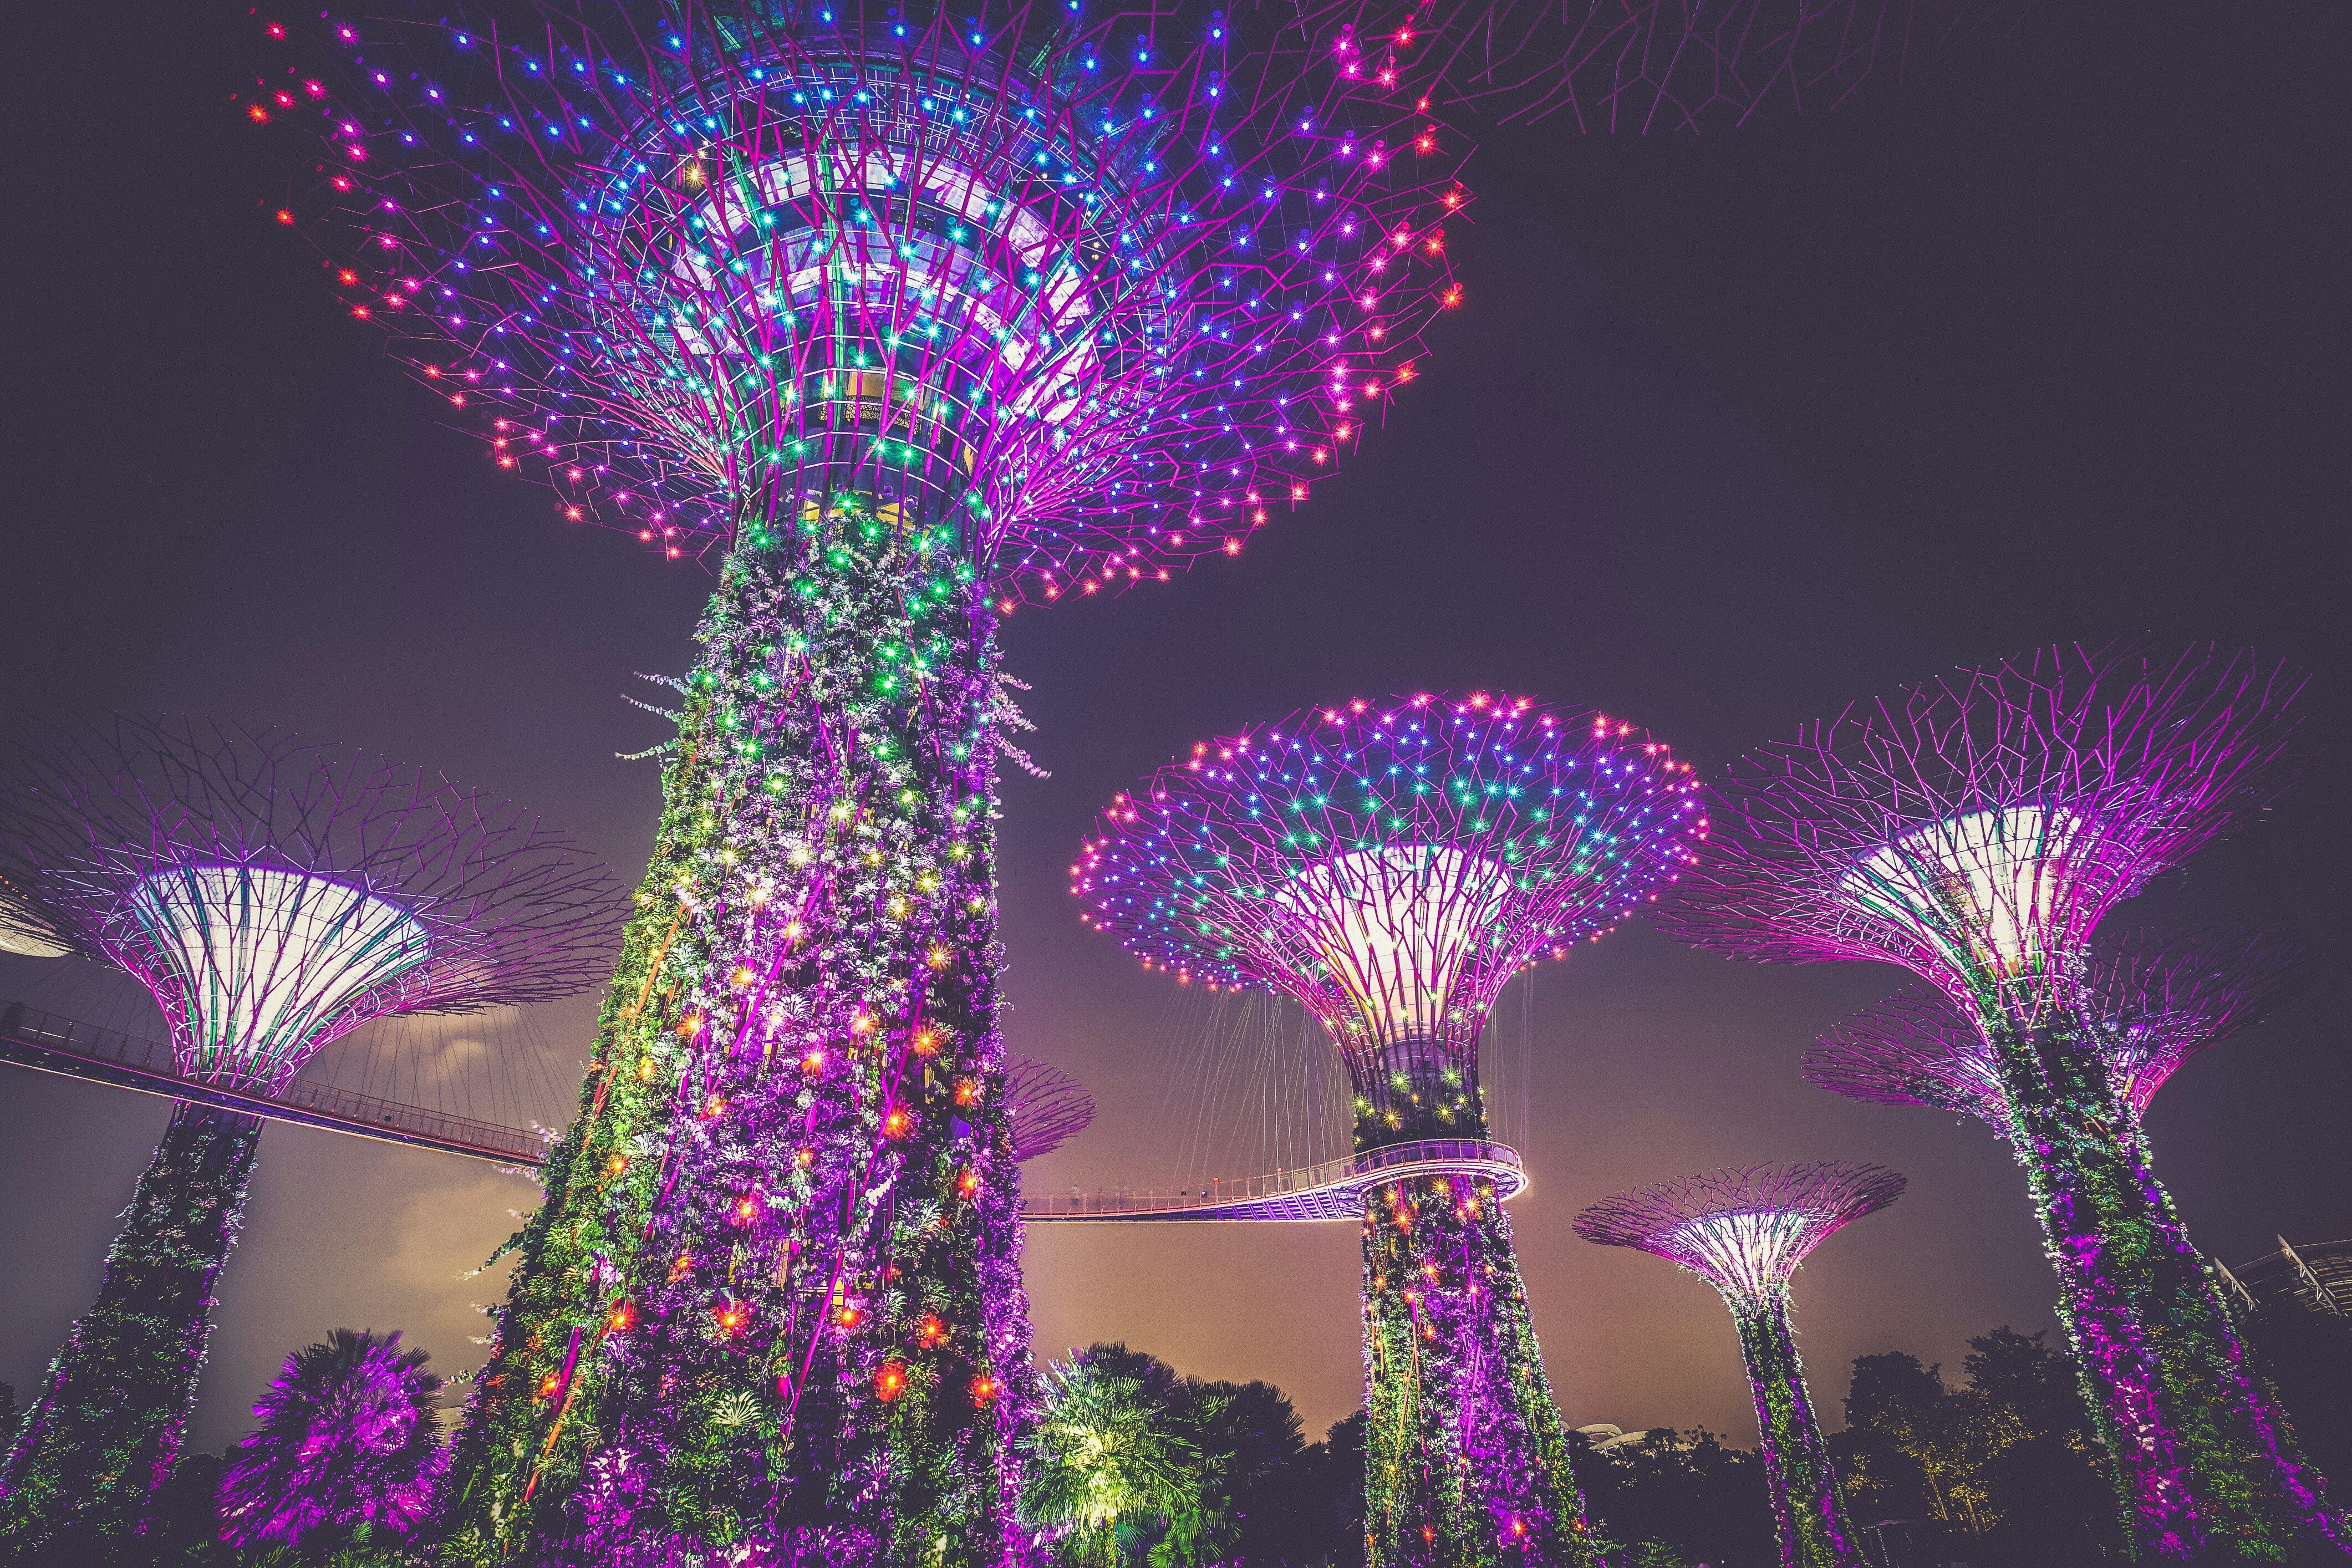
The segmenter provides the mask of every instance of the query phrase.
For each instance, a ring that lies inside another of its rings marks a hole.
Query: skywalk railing
[[[1066,1194],[1034,1194],[1024,1198],[1023,1215],[1031,1220],[1114,1219],[1153,1215],[1252,1218],[1341,1217],[1345,1205],[1312,1205],[1307,1199],[1363,1193],[1391,1175],[1452,1171],[1501,1177],[1509,1197],[1526,1186],[1520,1154],[1507,1146],[1482,1140],[1429,1140],[1392,1145],[1304,1167],[1229,1181],[1213,1180],[1202,1187],[1169,1190],[1112,1187]]]
[[[0,1003],[0,1061],[302,1125],[510,1164],[537,1166],[545,1159],[546,1145],[536,1131],[371,1096],[330,1084],[298,1080],[278,1095],[259,1095],[183,1077],[170,1042],[152,1040],[66,1018],[17,1002]]]
[[[279,1095],[264,1096],[189,1079],[180,1074],[171,1044],[76,1021],[16,1002],[0,1002],[0,1061],[301,1125],[519,1166],[538,1166],[545,1160],[546,1144],[537,1131],[366,1095],[329,1084],[299,1080]],[[1065,1195],[1032,1194],[1022,1204],[1024,1218],[1049,1221],[1168,1218],[1287,1220],[1360,1218],[1361,1194],[1392,1175],[1456,1173],[1494,1179],[1507,1199],[1528,1184],[1519,1153],[1506,1145],[1480,1140],[1430,1140],[1393,1145],[1308,1166],[1171,1191],[1112,1186]]]

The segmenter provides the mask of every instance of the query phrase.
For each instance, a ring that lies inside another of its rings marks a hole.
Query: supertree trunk
[[[1597,1562],[1570,1467],[1566,1429],[1550,1394],[1504,1213],[1490,1184],[1432,1175],[1383,1185],[1367,1199],[1364,1292],[1368,1405],[1366,1520],[1370,1562],[1377,1568],[1448,1568],[1475,1564],[1591,1564]]]
[[[2063,1026],[1988,1030],[2006,1092],[2011,1140],[2023,1165],[2062,1288],[2060,1313],[2079,1356],[2086,1400],[2110,1456],[2125,1529],[2137,1552],[2163,1557],[2274,1557],[2325,1540],[2345,1549],[2342,1523],[2329,1513],[2321,1476],[2305,1458],[2277,1397],[2254,1363],[2204,1261],[2190,1245],[2171,1199],[2152,1171],[2146,1143],[2095,1057]]]
[[[98,1301],[75,1324],[17,1432],[0,1479],[0,1542],[14,1561],[64,1561],[75,1550],[96,1556],[144,1530],[152,1492],[167,1479],[178,1457],[205,1354],[215,1282],[236,1239],[261,1127],[259,1118],[182,1101],[138,1184],[123,1226],[108,1255]]]
[[[1784,1291],[1731,1300],[1755,1404],[1761,1451],[1783,1563],[1792,1568],[1858,1568],[1864,1562],[1836,1487],[1832,1465],[1806,1388],[1790,1321],[1790,1302]]]
[[[998,1030],[992,854],[998,683],[990,614],[950,543],[849,500],[747,531],[721,576],[665,780],[666,814],[574,1123],[548,1163],[548,1200],[517,1239],[520,1260],[459,1458],[451,1549],[459,1558],[667,1563],[679,1552],[744,1546],[768,1560],[994,1564],[1013,1549],[1018,1432],[1031,1407],[1026,1305],[1018,1274],[1018,1199]]]

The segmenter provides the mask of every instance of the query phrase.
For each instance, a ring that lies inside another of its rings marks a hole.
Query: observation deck
[[[1273,1221],[1361,1221],[1367,1194],[1388,1182],[1435,1174],[1491,1181],[1505,1202],[1525,1191],[1528,1184],[1518,1152],[1502,1144],[1475,1140],[1431,1140],[1389,1146],[1304,1168],[1229,1182],[1213,1181],[1203,1188],[1171,1191],[1116,1188],[1066,1196],[1031,1194],[1023,1199],[1023,1218],[1032,1223],[1177,1221],[1259,1222]]]
[[[269,1119],[512,1165],[537,1167],[546,1157],[546,1145],[535,1131],[364,1095],[331,1085],[297,1080],[280,1095],[268,1096],[227,1089],[181,1076],[171,1045],[85,1024],[13,1002],[0,1003],[0,1061]]]

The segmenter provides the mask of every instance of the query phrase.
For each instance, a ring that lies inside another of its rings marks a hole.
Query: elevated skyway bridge
[[[1032,1194],[1024,1197],[1023,1216],[1031,1223],[1181,1221],[1361,1221],[1367,1194],[1386,1183],[1416,1177],[1446,1176],[1493,1182],[1498,1199],[1508,1200],[1525,1191],[1528,1184],[1518,1152],[1496,1142],[1467,1140],[1433,1140],[1393,1145],[1308,1166],[1236,1181],[1213,1181],[1200,1188],[1167,1191],[1112,1188],[1066,1195]]]
[[[298,1079],[279,1095],[265,1096],[227,1089],[180,1075],[171,1044],[79,1022],[15,1001],[0,1002],[0,1062],[297,1124],[516,1166],[538,1166],[545,1158],[546,1145],[537,1131],[370,1096],[330,1084]]]
[[[280,1121],[519,1167],[537,1167],[545,1160],[547,1144],[538,1131],[360,1093],[328,1083],[298,1080],[275,1097],[240,1091],[182,1076],[170,1044],[80,1022],[16,1001],[0,1001],[0,1062],[176,1100],[185,1100]],[[1368,1194],[1388,1182],[1438,1174],[1492,1183],[1500,1200],[1515,1198],[1529,1185],[1518,1152],[1507,1145],[1477,1140],[1431,1140],[1396,1145],[1303,1167],[1184,1189],[1100,1188],[1065,1194],[1032,1193],[1023,1202],[1024,1217],[1031,1223],[1360,1221]]]

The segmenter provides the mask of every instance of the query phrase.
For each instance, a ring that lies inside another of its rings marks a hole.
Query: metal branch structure
[[[552,999],[591,986],[604,971],[625,905],[608,874],[529,812],[420,770],[268,731],[110,715],[78,730],[55,730],[13,747],[0,765],[0,865],[40,928],[82,956],[120,968],[149,990],[169,1023],[179,1077],[247,1097],[279,1094],[320,1048],[368,1019],[403,1012],[461,1012]],[[101,1550],[137,1533],[178,1452],[204,1357],[214,1287],[236,1237],[262,1122],[247,1112],[184,1099],[136,1191],[94,1307],[76,1323],[0,1468],[0,1541],[24,1552]]]
[[[1462,1140],[1489,1152],[1476,1050],[1485,1022],[1507,981],[1532,962],[1600,937],[1687,865],[1706,819],[1691,769],[1628,723],[1517,698],[1423,694],[1305,711],[1247,733],[1207,742],[1113,802],[1072,871],[1089,923],[1182,982],[1279,991],[1305,1004],[1342,1052],[1354,1087],[1358,1154]],[[1495,1183],[1468,1163],[1371,1185],[1364,1200],[1369,1534],[1374,1564],[1589,1563],[1594,1557]]]
[[[1791,1327],[1790,1281],[1799,1264],[1825,1239],[1852,1222],[1890,1205],[1906,1190],[1906,1178],[1881,1166],[1840,1163],[1793,1163],[1719,1171],[1613,1195],[1586,1209],[1574,1223],[1578,1234],[1596,1244],[1634,1247],[1666,1258],[1713,1283],[1735,1316],[1753,1394],[1763,1460],[1784,1564],[1793,1568],[1860,1568],[1865,1560],[1840,1497],[1827,1446],[1810,1401]]]
[[[2297,994],[2311,975],[2305,949],[2249,934],[2198,933],[2102,945],[2088,972],[2086,985],[2095,1047],[2104,1058],[2116,1093],[2138,1120],[2171,1077],[2196,1056],[2260,1022]]]
[[[1415,9],[1412,22],[1449,87],[1504,121],[1535,122],[1560,115],[1586,132],[1703,132],[1827,112],[1870,89],[1902,83],[1939,58],[1972,41],[2010,35],[2039,8],[2039,0],[1733,0],[1701,6],[1684,0],[1582,0],[1572,5],[1511,0],[1499,4],[1436,0]]]
[[[1307,26],[1275,12],[1021,5],[982,21],[936,11],[744,0],[670,9],[550,1],[334,28],[296,63],[276,58],[246,100],[252,119],[295,127],[309,199],[283,214],[329,251],[354,315],[381,323],[425,384],[483,429],[490,459],[550,482],[565,518],[625,529],[666,558],[813,531],[845,492],[1010,599],[1117,589],[1222,552],[1297,502],[1415,375],[1427,320],[1455,299],[1444,238],[1468,194],[1453,177],[1465,148],[1428,117],[1407,29],[1375,37],[1350,9]]]
[[[2061,1309],[2112,1464],[2125,1530],[2139,1552],[2173,1557],[2217,1552],[2280,1555],[2343,1532],[2271,1389],[2251,1363],[2221,1296],[2151,1166],[2137,1120],[2109,1082],[2098,1003],[2084,985],[2096,925],[2110,909],[2249,816],[2285,786],[2299,754],[2301,677],[2247,653],[2201,647],[2168,653],[2135,647],[2098,651],[2056,647],[1924,684],[1894,700],[1864,706],[1746,758],[1719,787],[1713,854],[1689,877],[1665,921],[1699,944],[1740,956],[1782,960],[1874,959],[1905,966],[1942,994],[1983,1040],[2061,1289]],[[1944,1089],[1916,1080],[1900,1091],[1928,1100]]]
[[[1015,1160],[1024,1163],[1054,1152],[1089,1126],[1097,1113],[1094,1098],[1078,1080],[1061,1069],[1026,1057],[1013,1056],[1007,1061],[1006,1082]]]
[[[1035,1402],[1019,1251],[1017,1152],[997,1009],[995,769],[1024,723],[999,661],[997,624],[1020,606],[1160,583],[1301,504],[1420,373],[1425,324],[1457,299],[1446,244],[1468,197],[1453,174],[1467,146],[1425,112],[1430,90],[1410,39],[1345,16],[1162,0],[1115,9],[1058,0],[978,9],[805,0],[465,0],[390,19],[268,26],[264,68],[239,110],[290,146],[286,225],[320,246],[351,313],[383,326],[424,385],[481,434],[486,464],[551,485],[559,518],[624,530],[658,559],[718,558],[719,577],[665,763],[665,815],[573,1124],[553,1152],[455,1466],[457,1551],[635,1561],[726,1553],[961,1567],[1028,1552],[1013,1505]]]
[[[2098,942],[2083,985],[2089,1032],[2085,1047],[2100,1059],[2120,1107],[2138,1121],[2169,1077],[2200,1053],[2259,1022],[2296,993],[2309,975],[2304,950],[2250,935],[2199,933]],[[1899,994],[1830,1031],[1804,1058],[1804,1076],[1817,1087],[1871,1103],[1931,1105],[1977,1117],[2007,1134],[2006,1100],[1993,1054],[1974,1025],[1939,993],[1920,985]]]
[[[1994,1058],[1974,1025],[1940,993],[1924,985],[1910,986],[1825,1033],[1803,1058],[1802,1074],[1812,1086],[1872,1104],[1929,1106],[1976,1118],[2002,1131],[2007,1122],[2005,1092]]]

